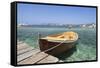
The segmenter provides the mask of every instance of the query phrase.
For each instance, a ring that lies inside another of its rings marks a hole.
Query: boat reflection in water
[[[62,32],[64,33],[50,35],[39,39],[39,42],[40,50],[46,52],[47,53],[55,56],[63,53],[67,51],[68,51],[74,47],[76,47],[75,44],[77,43],[78,39],[78,34],[75,32],[70,31],[68,32]]]

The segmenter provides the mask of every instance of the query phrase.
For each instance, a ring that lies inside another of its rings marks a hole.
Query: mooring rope
[[[49,51],[59,46],[63,43],[67,41],[68,40],[65,40],[63,41],[57,45],[54,46],[50,48],[43,51],[38,52],[38,53],[45,52]],[[41,38],[41,34],[39,32],[38,35],[39,37],[38,40]]]
[[[42,52],[46,52],[51,50],[59,46],[67,40],[65,40],[63,41],[57,45],[54,46],[50,48],[43,51],[41,51],[35,54],[38,54]]]
[[[51,50],[59,46],[67,40],[62,41],[64,42],[59,43],[59,44],[52,47],[48,49],[43,51],[44,52],[50,51]]]

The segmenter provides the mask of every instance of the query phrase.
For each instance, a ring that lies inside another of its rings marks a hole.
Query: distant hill
[[[96,24],[94,23],[90,23],[92,24],[45,24],[33,25],[22,24],[18,24],[18,27],[59,27],[72,28],[96,28]]]

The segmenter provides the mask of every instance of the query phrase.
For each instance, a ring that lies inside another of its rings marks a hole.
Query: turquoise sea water
[[[70,55],[68,57],[68,53],[65,53],[59,56],[58,57],[62,60],[66,62],[75,61],[81,61],[92,60],[96,60],[96,29],[85,29],[87,28],[81,29],[78,28],[76,29],[59,28],[48,28],[34,27],[19,27],[17,30],[17,38],[19,41],[23,41],[25,42],[34,48],[38,48],[38,32],[44,37],[51,34],[55,34],[67,31],[74,31],[78,33],[80,40],[79,38],[77,45],[76,43],[76,48],[74,52]]]

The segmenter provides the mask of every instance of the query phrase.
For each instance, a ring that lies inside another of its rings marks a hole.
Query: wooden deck
[[[43,52],[39,52],[41,51],[39,49],[35,49],[30,46],[27,44],[23,42],[18,42],[17,49],[17,63],[18,65],[25,64],[35,64],[48,63],[53,63],[62,62],[62,61],[58,59],[58,58]]]

